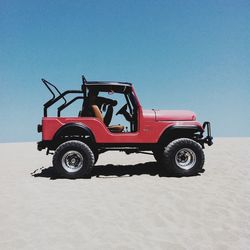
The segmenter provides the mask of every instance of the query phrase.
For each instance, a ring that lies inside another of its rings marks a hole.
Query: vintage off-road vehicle
[[[85,77],[82,75],[82,85],[81,90],[68,90],[62,93],[57,88],[57,87],[44,79],[42,81],[51,93],[53,97],[44,104],[44,113],[41,124],[37,127],[38,132],[42,132],[42,141],[38,142],[38,150],[47,149],[47,153],[53,153],[53,165],[60,176],[68,178],[91,177],[91,171],[98,158],[99,154],[111,150],[125,151],[127,153],[148,153],[151,151],[159,165],[175,175],[187,176],[197,174],[203,168],[204,162],[203,144],[212,145],[212,139],[210,126],[210,122],[204,122],[203,125],[196,121],[196,115],[190,111],[162,110],[153,109],[151,110],[143,110],[137,97],[134,89],[131,83],[123,82],[86,81]],[[75,111],[74,116],[67,116],[61,117],[61,112],[66,108],[78,100],[80,100],[80,110]],[[120,108],[115,115],[122,115],[122,122],[127,123],[127,128],[123,125],[111,125],[115,105]],[[49,108],[60,101],[64,101],[57,109],[57,116],[49,117],[47,113]],[[119,101],[109,98],[114,95],[118,96]],[[66,95],[71,97],[69,101],[66,100]]]

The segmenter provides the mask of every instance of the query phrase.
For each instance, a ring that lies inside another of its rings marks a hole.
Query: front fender
[[[172,125],[165,130],[160,137],[158,143],[160,144],[164,144],[168,143],[173,140],[178,138],[185,137],[191,138],[195,136],[196,133],[201,133],[203,132],[203,128],[201,126],[195,125]]]

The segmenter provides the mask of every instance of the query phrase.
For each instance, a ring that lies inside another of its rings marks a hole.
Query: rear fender
[[[58,130],[55,134],[53,138],[53,141],[56,142],[60,142],[63,140],[77,139],[85,142],[92,145],[95,144],[95,138],[92,132],[89,128],[84,125],[80,123],[67,123],[59,129]]]

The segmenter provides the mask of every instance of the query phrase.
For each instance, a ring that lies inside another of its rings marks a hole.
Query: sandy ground
[[[123,153],[115,152],[106,153],[100,156],[91,179],[66,180],[56,178],[51,165],[51,156],[46,156],[44,152],[37,152],[35,143],[0,144],[0,164],[1,170],[0,185],[0,249],[61,249],[192,249],[250,249],[250,138],[217,138],[213,147],[205,149],[206,157],[205,172],[199,176],[178,178],[159,176],[157,167],[152,156],[132,154],[128,156]]]

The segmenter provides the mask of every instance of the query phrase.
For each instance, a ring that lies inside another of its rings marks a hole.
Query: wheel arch
[[[167,144],[173,140],[176,139],[184,137],[194,139],[196,135],[197,136],[199,135],[195,133],[199,133],[203,132],[202,128],[198,126],[194,125],[172,125],[164,130],[160,137],[158,141],[158,144]]]
[[[91,145],[95,144],[95,138],[93,133],[90,128],[89,128],[85,125],[81,123],[67,123],[58,129],[53,138],[53,141],[56,142],[61,142],[62,140],[77,139]]]

